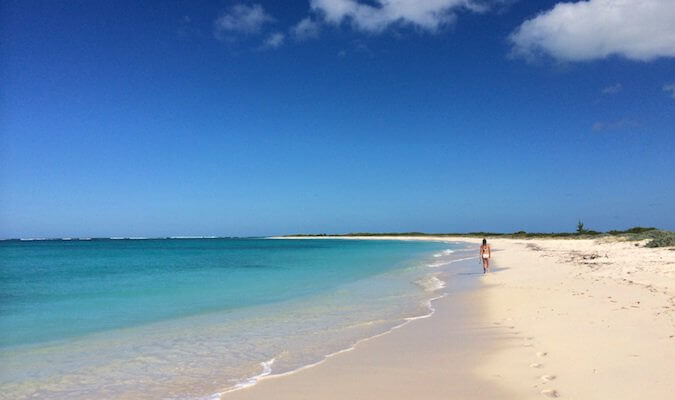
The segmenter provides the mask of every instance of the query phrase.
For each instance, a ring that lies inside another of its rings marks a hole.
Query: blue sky
[[[385,2],[377,0],[115,2],[7,0],[1,6],[0,77],[0,237],[154,236],[175,235],[262,235],[301,232],[394,231],[570,231],[581,218],[589,228],[603,230],[643,225],[675,229],[675,157],[675,3],[669,0],[605,0],[560,4],[556,1],[450,0]]]

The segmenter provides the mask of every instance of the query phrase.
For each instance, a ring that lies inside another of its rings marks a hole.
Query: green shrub
[[[656,231],[657,229],[653,227],[633,227],[633,228],[626,230],[626,233],[640,234],[641,233],[652,231]]]
[[[611,230],[607,232],[607,233],[611,235],[632,234],[641,234],[647,232],[654,231],[658,230],[656,228],[652,227],[641,227],[637,226],[639,227],[634,227],[626,230],[620,231],[622,230]]]
[[[657,231],[651,232],[653,239],[644,246],[647,247],[654,248],[659,247],[670,247],[675,246],[675,233],[666,231],[655,230]]]

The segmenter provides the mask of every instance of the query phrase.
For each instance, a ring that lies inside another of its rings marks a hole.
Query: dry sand
[[[358,344],[353,351],[339,354],[316,366],[283,377],[264,379],[253,387],[223,395],[224,399],[525,399],[533,398],[605,399],[674,398],[675,388],[675,250],[635,247],[636,243],[612,240],[492,239],[494,272],[485,275],[449,272],[442,276],[448,283],[449,295],[434,302],[436,312],[429,318],[415,321],[387,334]],[[474,238],[425,238],[429,240],[464,240],[478,245]],[[482,270],[476,259],[473,269]]]

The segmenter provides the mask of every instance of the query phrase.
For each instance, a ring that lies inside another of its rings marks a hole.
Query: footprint
[[[537,363],[533,363],[529,365],[532,368],[541,368],[542,366],[542,364]]]
[[[545,352],[539,352],[535,354],[538,356],[536,357],[543,357],[547,356],[547,353]]]
[[[542,375],[540,378],[541,380],[546,381],[551,381],[556,379],[556,376],[554,375]]]
[[[555,398],[559,397],[559,395],[557,391],[552,389],[546,389],[539,392],[543,395],[550,398]]]

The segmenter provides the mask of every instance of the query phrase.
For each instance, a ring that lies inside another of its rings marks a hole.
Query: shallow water
[[[328,354],[351,347],[356,341],[385,331],[407,319],[429,313],[428,301],[444,285],[433,276],[434,266],[456,257],[450,250],[462,251],[459,245],[425,242],[330,240],[203,239],[167,240],[135,240],[0,242],[0,332],[0,398],[88,399],[93,398],[206,398],[217,393],[255,383],[255,376],[285,373],[322,360]]]

